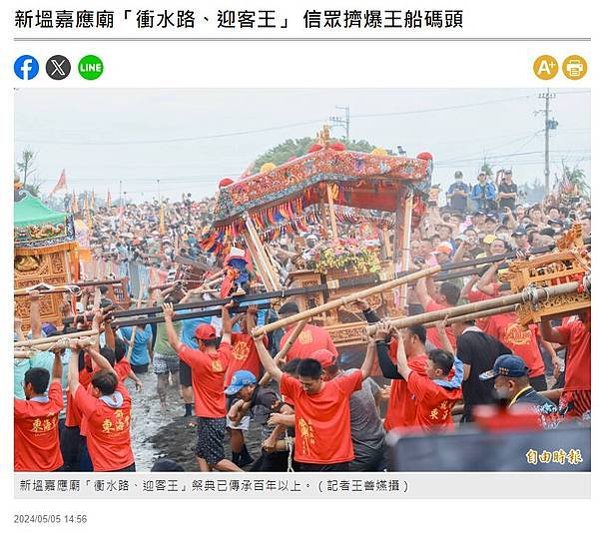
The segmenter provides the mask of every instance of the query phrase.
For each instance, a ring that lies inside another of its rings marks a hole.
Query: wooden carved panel
[[[65,252],[60,251],[49,254],[41,254],[34,257],[33,261],[25,260],[17,256],[14,263],[14,285],[15,289],[30,287],[42,282],[51,285],[62,285],[68,283],[68,265],[65,260]],[[59,307],[62,300],[62,294],[44,295],[40,300],[41,313],[43,322],[50,322],[57,324],[60,319]],[[23,320],[23,328],[26,333],[30,328],[29,311],[29,300],[25,297],[15,297],[15,315]]]

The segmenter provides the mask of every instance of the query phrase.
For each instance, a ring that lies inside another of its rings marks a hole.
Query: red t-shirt
[[[128,393],[128,391],[124,383],[124,382],[128,375],[128,373],[131,368],[129,362],[126,362],[127,365],[121,365],[115,364],[114,369],[117,375],[119,382]],[[86,417],[82,416],[80,420],[80,434],[83,436],[87,436],[88,428],[88,423]],[[92,391],[91,380],[96,372],[100,370],[96,368],[91,374],[89,382],[86,386],[87,393],[91,395]]]
[[[491,284],[493,290],[493,294],[489,295],[477,289],[473,289],[468,293],[466,295],[466,299],[471,303],[484,301],[489,300],[498,296],[499,294],[499,285],[500,284],[496,283]],[[476,326],[482,330],[483,332],[488,333],[487,330],[489,322],[489,317],[485,317],[476,320]]]
[[[416,413],[417,405],[415,397],[408,389],[407,382],[401,379],[396,379],[391,381],[391,389],[387,413],[385,418],[384,427],[388,431],[398,428],[404,429],[416,426]],[[413,372],[426,376],[426,368],[428,359],[427,355],[424,354],[408,359],[408,365]],[[396,362],[397,341],[393,338],[390,349],[390,356],[392,361]]]
[[[538,344],[536,335],[537,329],[537,325],[531,325],[527,327],[523,327],[519,324],[516,313],[506,313],[489,317],[486,333],[496,338],[513,351],[514,354],[522,358],[529,370],[529,374],[530,378],[544,375],[545,368]]]
[[[294,459],[299,462],[315,464],[330,464],[348,462],[354,459],[354,453],[351,435],[349,399],[353,392],[362,389],[362,372],[356,371],[324,383],[322,390],[318,394],[308,395],[299,381],[287,374],[283,374],[280,385],[281,394],[290,399],[294,403],[295,415],[295,448]]]
[[[441,349],[443,346],[437,328],[433,326],[427,329],[427,339],[436,347]],[[431,299],[426,308],[425,312],[439,311],[440,310],[446,309],[449,307],[438,303]],[[454,349],[456,345],[456,339],[454,334],[450,327],[446,327],[446,332],[451,345]]]
[[[336,356],[339,354],[329,334],[324,328],[309,324],[307,324],[291,347],[287,355],[287,362],[296,359],[303,359],[310,358],[315,351],[322,349],[328,349]],[[280,348],[284,346],[286,341],[293,332],[293,327],[285,333],[280,342]]]
[[[564,391],[583,390],[591,390],[591,333],[579,319],[566,325],[556,328],[566,339],[566,343],[568,350],[567,357],[565,383]]]
[[[224,388],[225,374],[231,358],[232,348],[229,343],[221,343],[218,350],[212,354],[193,349],[183,344],[180,345],[178,354],[181,360],[190,366],[192,373],[192,383],[194,394],[195,416],[209,418],[221,418],[226,416],[226,402]]]
[[[111,407],[101,399],[91,396],[81,384],[77,389],[74,400],[80,410],[86,423],[88,451],[95,471],[115,471],[129,466],[134,463],[130,434],[131,412],[131,398],[125,387],[119,381],[115,393],[119,392],[123,399],[122,404],[118,407]]]
[[[81,425],[81,412],[74,402],[73,397],[67,388],[66,398],[67,400],[66,413],[65,426],[70,427],[76,427]],[[79,372],[79,382],[84,388],[88,388],[93,376],[93,372],[90,372],[86,367]]]
[[[408,377],[407,384],[407,390],[416,397],[416,409],[415,424],[425,431],[438,430],[450,430],[454,427],[451,415],[452,409],[456,402],[462,397],[461,388],[449,389],[444,388],[434,382],[427,376],[412,371]]]
[[[252,372],[257,379],[260,375],[261,365],[255,343],[251,335],[243,333],[232,333],[232,351],[230,361],[225,376],[225,387],[229,386],[231,382],[233,374],[239,370],[246,370]],[[266,337],[264,337],[264,342],[267,347],[269,345]]]
[[[31,472],[38,471],[54,471],[63,465],[63,460],[60,449],[58,429],[58,416],[64,405],[61,384],[53,380],[48,389],[48,402],[41,402],[18,399],[14,399],[14,470]]]
[[[120,362],[115,363],[114,368],[117,374],[120,381],[124,382],[127,378],[131,370],[131,366],[129,361],[124,358],[119,361]]]

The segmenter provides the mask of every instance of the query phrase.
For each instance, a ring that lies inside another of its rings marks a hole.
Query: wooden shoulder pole
[[[50,337],[31,339],[20,341],[14,343],[14,348],[25,347],[33,347],[40,348],[42,346],[51,346],[56,343],[60,339],[75,339],[96,336],[99,332],[96,330],[89,330],[87,331],[81,331],[60,335]]]
[[[412,326],[430,323],[442,320],[446,317],[450,318],[455,317],[478,313],[482,311],[490,310],[494,310],[512,305],[525,303],[531,300],[531,293],[525,292],[505,296],[488,300],[416,315],[397,319],[388,322],[390,325],[396,328],[406,328]],[[578,282],[572,282],[558,286],[536,289],[539,300],[565,294],[576,292],[579,286]],[[366,330],[368,334],[374,334],[381,325],[380,323],[368,326]]]
[[[515,304],[511,305],[503,306],[486,310],[458,316],[449,318],[447,321],[447,325],[450,325],[454,323],[459,322],[470,321],[501,314],[514,312],[516,308]],[[432,322],[424,323],[423,326],[427,327],[434,327],[437,321]]]
[[[403,216],[403,228],[400,246],[401,248],[401,255],[400,272],[404,272],[408,270],[410,263],[411,237],[411,227],[413,203],[413,194],[409,193],[406,197]],[[407,308],[407,286],[404,285],[399,288],[399,307],[402,311]]]
[[[13,354],[14,359],[29,359],[37,353],[43,351],[60,349],[60,350],[68,348],[66,340],[58,340],[60,339],[54,341],[52,345],[46,346],[44,345],[29,349],[19,349],[14,351]],[[84,337],[80,338],[72,338],[67,341],[75,341],[82,347],[87,347],[93,345],[93,340],[89,337]]]
[[[306,310],[292,316],[281,319],[278,321],[254,329],[251,334],[255,337],[259,337],[275,330],[298,322],[304,319],[308,319],[320,314],[369,296],[373,294],[380,293],[408,283],[414,282],[421,278],[434,275],[441,270],[441,266],[435,266],[378,285],[328,302],[319,306]]]
[[[249,214],[246,214],[245,221],[246,230],[245,235],[246,240],[251,246],[250,250],[255,257],[261,269],[261,275],[266,286],[269,291],[281,290],[281,285],[275,272],[264,252],[263,247],[257,232]]]

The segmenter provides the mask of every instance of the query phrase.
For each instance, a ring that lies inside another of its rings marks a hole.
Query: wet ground
[[[195,417],[183,417],[184,411],[184,405],[178,390],[171,386],[168,391],[167,402],[168,406],[166,412],[161,409],[156,389],[156,375],[150,371],[139,376],[144,385],[141,392],[136,392],[133,383],[128,380],[127,385],[132,395],[133,401],[133,418],[131,430],[132,444],[137,470],[148,472],[157,458],[167,458],[177,461],[187,471],[198,471],[195,455],[196,436]],[[252,422],[250,426],[250,431],[246,433],[246,444],[251,455],[256,459],[260,454],[260,428]],[[226,442],[225,453],[227,458],[231,458],[230,447]]]
[[[169,458],[179,463],[187,471],[198,471],[195,455],[196,434],[195,417],[183,417],[184,405],[178,390],[170,385],[167,400],[168,407],[165,412],[161,408],[156,389],[156,375],[150,371],[139,376],[144,385],[142,392],[136,392],[132,381],[126,382],[133,397],[133,419],[131,433],[133,450],[138,471],[149,471],[157,458]],[[251,455],[256,459],[260,454],[260,427],[252,421],[249,432],[245,432],[246,444]],[[225,445],[226,458],[232,458],[227,438]],[[548,376],[548,382],[550,389],[555,380]]]

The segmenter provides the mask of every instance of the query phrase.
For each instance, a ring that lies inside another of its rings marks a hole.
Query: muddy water
[[[173,387],[169,387],[168,398],[169,409],[165,412],[161,408],[156,389],[156,375],[150,371],[144,374],[138,375],[143,383],[143,388],[141,392],[137,392],[132,382],[128,380],[126,384],[132,396],[132,409],[133,413],[131,431],[132,446],[138,471],[149,471],[158,455],[150,440],[154,436],[158,433],[160,429],[172,421],[176,411],[183,410],[179,394]]]
[[[198,471],[194,449],[197,441],[194,417],[183,417],[184,411],[184,406],[178,391],[173,387],[169,386],[167,401],[168,407],[165,412],[161,408],[156,389],[156,375],[150,371],[139,376],[143,384],[142,392],[136,392],[132,381],[127,381],[127,385],[132,396],[132,406],[133,414],[131,430],[132,445],[136,463],[137,470],[146,472],[150,470],[156,459],[166,457],[176,461],[182,465],[186,471]],[[251,455],[256,459],[260,454],[260,428],[252,422],[249,430],[246,434],[246,443]],[[229,445],[225,442],[225,453],[227,458],[231,458]]]

